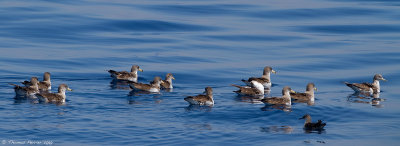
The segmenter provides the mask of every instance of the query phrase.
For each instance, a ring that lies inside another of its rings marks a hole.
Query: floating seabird
[[[249,86],[241,86],[232,84],[232,86],[239,88],[240,89],[236,91],[232,91],[234,92],[242,95],[248,95],[253,96],[260,95],[264,95],[264,86],[260,83],[254,80],[250,82],[251,84],[250,88]]]
[[[206,87],[205,90],[205,95],[201,94],[200,94],[196,96],[189,96],[183,99],[186,101],[191,104],[196,105],[214,105],[213,94],[212,88],[210,87]]]
[[[32,77],[30,82],[31,84],[30,86],[24,87],[14,84],[10,83],[9,84],[14,86],[14,89],[16,94],[16,98],[24,97],[29,98],[37,98],[34,95],[39,92],[38,84],[39,82],[37,77]]]
[[[306,87],[306,89],[305,93],[290,93],[292,99],[294,99],[304,101],[314,101],[314,91],[317,91],[317,88],[316,88],[314,83],[308,83]]]
[[[295,93],[289,86],[285,86],[282,90],[282,97],[274,97],[262,99],[261,101],[266,104],[277,105],[291,105],[291,97],[290,93]]]
[[[150,84],[137,83],[133,82],[129,82],[129,84],[131,88],[131,89],[138,90],[146,91],[151,92],[160,92],[160,86],[163,82],[161,78],[157,76],[156,76],[152,82],[150,82]]]
[[[172,74],[173,73],[168,73],[166,76],[165,81],[164,79],[162,85],[161,83],[161,88],[166,89],[172,89],[173,88],[172,81],[172,80],[176,80],[175,79]]]
[[[344,82],[347,86],[351,88],[356,92],[362,92],[379,93],[380,91],[380,80],[387,81],[387,80],[383,78],[381,74],[375,74],[374,78],[373,79],[373,83],[352,83]]]
[[[318,122],[314,123],[312,123],[311,116],[307,114],[305,115],[301,118],[299,119],[306,119],[305,123],[304,124],[304,130],[311,131],[315,131],[313,130],[319,131],[323,130],[323,129],[326,124],[327,123],[322,123],[321,119],[320,121],[319,119]]]
[[[242,81],[248,85],[249,86],[251,86],[251,81],[256,81],[260,83],[265,87],[263,88],[269,88],[270,90],[271,85],[272,85],[270,77],[271,72],[272,73],[276,74],[276,70],[275,72],[272,68],[273,67],[267,66],[264,69],[264,71],[262,77],[256,78],[258,77],[252,77],[247,80],[242,79]]]
[[[65,84],[61,84],[58,89],[58,93],[39,93],[35,94],[38,98],[40,102],[44,102],[46,103],[50,102],[57,103],[65,103],[66,96],[65,94],[66,90],[71,91],[73,91]]]
[[[137,82],[138,77],[137,72],[138,71],[144,72],[143,71],[143,70],[138,67],[140,66],[136,65],[133,65],[131,69],[131,72],[123,71],[119,72],[112,70],[108,70],[108,71],[114,79],[121,80],[136,82]]]
[[[38,85],[39,91],[46,92],[51,90],[51,85],[50,74],[49,72],[45,72],[43,76],[43,81],[39,82]],[[30,86],[33,84],[29,81],[20,82],[26,86]]]

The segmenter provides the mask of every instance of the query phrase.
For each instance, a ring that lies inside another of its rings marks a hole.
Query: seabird
[[[34,95],[39,92],[38,84],[39,82],[37,77],[32,77],[30,83],[31,81],[31,85],[27,87],[23,87],[15,84],[9,83],[9,84],[14,86],[14,89],[16,94],[16,98],[22,97],[37,98]]]
[[[57,103],[65,103],[66,96],[65,94],[66,90],[71,91],[73,91],[65,84],[61,84],[58,89],[58,93],[39,93],[35,94],[38,98],[40,102],[44,102],[46,103],[50,102]]]
[[[310,131],[314,131],[315,130],[319,131],[323,130],[323,129],[326,124],[327,123],[322,123],[321,119],[320,121],[319,119],[318,122],[314,123],[312,123],[311,116],[307,114],[305,115],[301,118],[299,119],[306,119],[305,123],[304,124],[304,130]]]
[[[49,72],[45,72],[43,76],[43,81],[39,82],[38,85],[39,91],[46,92],[51,90],[51,85],[50,74]],[[26,86],[30,86],[33,84],[29,81],[20,82]]]
[[[236,91],[232,91],[234,92],[242,95],[248,95],[253,96],[260,95],[264,95],[264,86],[260,83],[254,80],[249,83],[251,83],[251,87],[247,86],[241,86],[233,84],[231,85],[238,88],[240,89]]]
[[[316,88],[314,83],[308,83],[306,87],[306,89],[305,93],[290,93],[292,99],[294,99],[304,101],[314,101],[314,90],[317,91],[317,88]]]
[[[137,82],[138,77],[137,72],[138,71],[144,72],[143,71],[143,70],[138,67],[140,66],[136,65],[133,65],[131,69],[131,72],[123,71],[119,72],[112,70],[108,70],[108,71],[114,79],[120,80],[124,80],[128,81]]]
[[[251,81],[255,80],[256,81],[261,83],[264,87],[265,88],[269,88],[270,90],[271,85],[272,85],[270,77],[271,72],[272,73],[276,74],[276,71],[271,68],[273,67],[267,66],[264,69],[264,71],[262,77],[256,78],[258,77],[251,77],[247,80],[242,79],[242,81],[248,85],[249,86],[251,86]]]
[[[176,80],[175,79],[172,74],[173,73],[168,73],[166,76],[165,80],[163,80],[163,84],[162,82],[161,87],[164,89],[172,89],[173,88],[172,81],[172,80]]]
[[[150,82],[150,84],[137,83],[133,82],[129,82],[129,87],[130,85],[131,89],[146,91],[151,92],[160,92],[160,86],[163,82],[161,78],[157,76],[156,76],[153,81]]]
[[[205,90],[205,95],[201,94],[200,94],[196,96],[189,96],[183,99],[186,101],[191,104],[196,105],[214,105],[213,94],[212,88],[210,87],[206,87]]]
[[[291,105],[291,97],[290,93],[295,93],[289,86],[285,86],[282,90],[282,97],[274,97],[262,99],[261,101],[266,104],[277,105]]]
[[[373,83],[352,83],[344,82],[347,86],[351,88],[356,92],[362,92],[379,93],[380,91],[380,80],[387,81],[387,80],[383,78],[381,74],[375,74],[374,78],[373,79]]]

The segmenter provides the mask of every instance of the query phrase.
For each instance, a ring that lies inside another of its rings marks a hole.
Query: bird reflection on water
[[[356,103],[360,103],[369,104],[373,106],[374,107],[378,108],[382,108],[384,106],[381,102],[385,101],[385,99],[381,98],[380,97],[380,93],[376,93],[372,94],[367,93],[355,92],[357,93],[349,94],[347,97],[347,101],[349,102]]]

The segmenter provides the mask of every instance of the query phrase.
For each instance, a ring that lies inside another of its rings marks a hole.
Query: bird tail
[[[8,83],[9,85],[16,86],[16,87],[19,86],[19,85],[11,83]]]
[[[107,70],[108,72],[112,74],[116,73],[116,71],[112,70]]]
[[[233,84],[230,86],[238,87],[236,88],[241,88],[241,86]]]
[[[351,83],[347,82],[342,82],[345,84],[349,87],[353,86],[352,85]]]

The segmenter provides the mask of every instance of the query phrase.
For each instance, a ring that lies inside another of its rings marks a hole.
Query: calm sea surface
[[[0,142],[7,144],[32,141],[41,142],[51,142],[55,145],[251,145],[399,145],[400,139],[400,2],[395,0],[284,0],[250,1],[244,0],[224,1],[167,1],[163,0],[139,1],[121,0],[117,1],[99,0],[65,1],[25,1],[1,0],[0,8]],[[287,85],[303,93],[308,82],[314,82],[318,88],[315,104],[311,106],[304,103],[293,103],[290,111],[264,107],[264,104],[254,103],[233,93],[234,88],[230,84],[244,85],[239,80],[252,76],[260,76],[265,65],[271,65],[278,73],[271,75],[273,84],[271,96],[280,96],[282,88]],[[67,84],[75,91],[67,93],[66,105],[40,104],[14,100],[14,89],[7,83],[18,83],[36,75],[41,80],[45,71],[52,73],[53,93],[62,82]],[[128,70],[132,64],[138,64],[145,72],[139,72],[139,82],[149,82],[156,76],[163,76],[170,71],[176,77],[174,91],[157,94],[136,94],[126,86],[116,86],[105,69]],[[369,98],[358,98],[343,82],[371,82],[374,73],[381,73],[389,82],[381,82],[382,90],[379,101]],[[214,88],[215,107],[191,107],[182,99],[187,96],[202,93],[207,85]],[[308,133],[302,129],[304,121],[298,119],[308,112],[315,121],[320,119],[328,123],[324,131]]]

